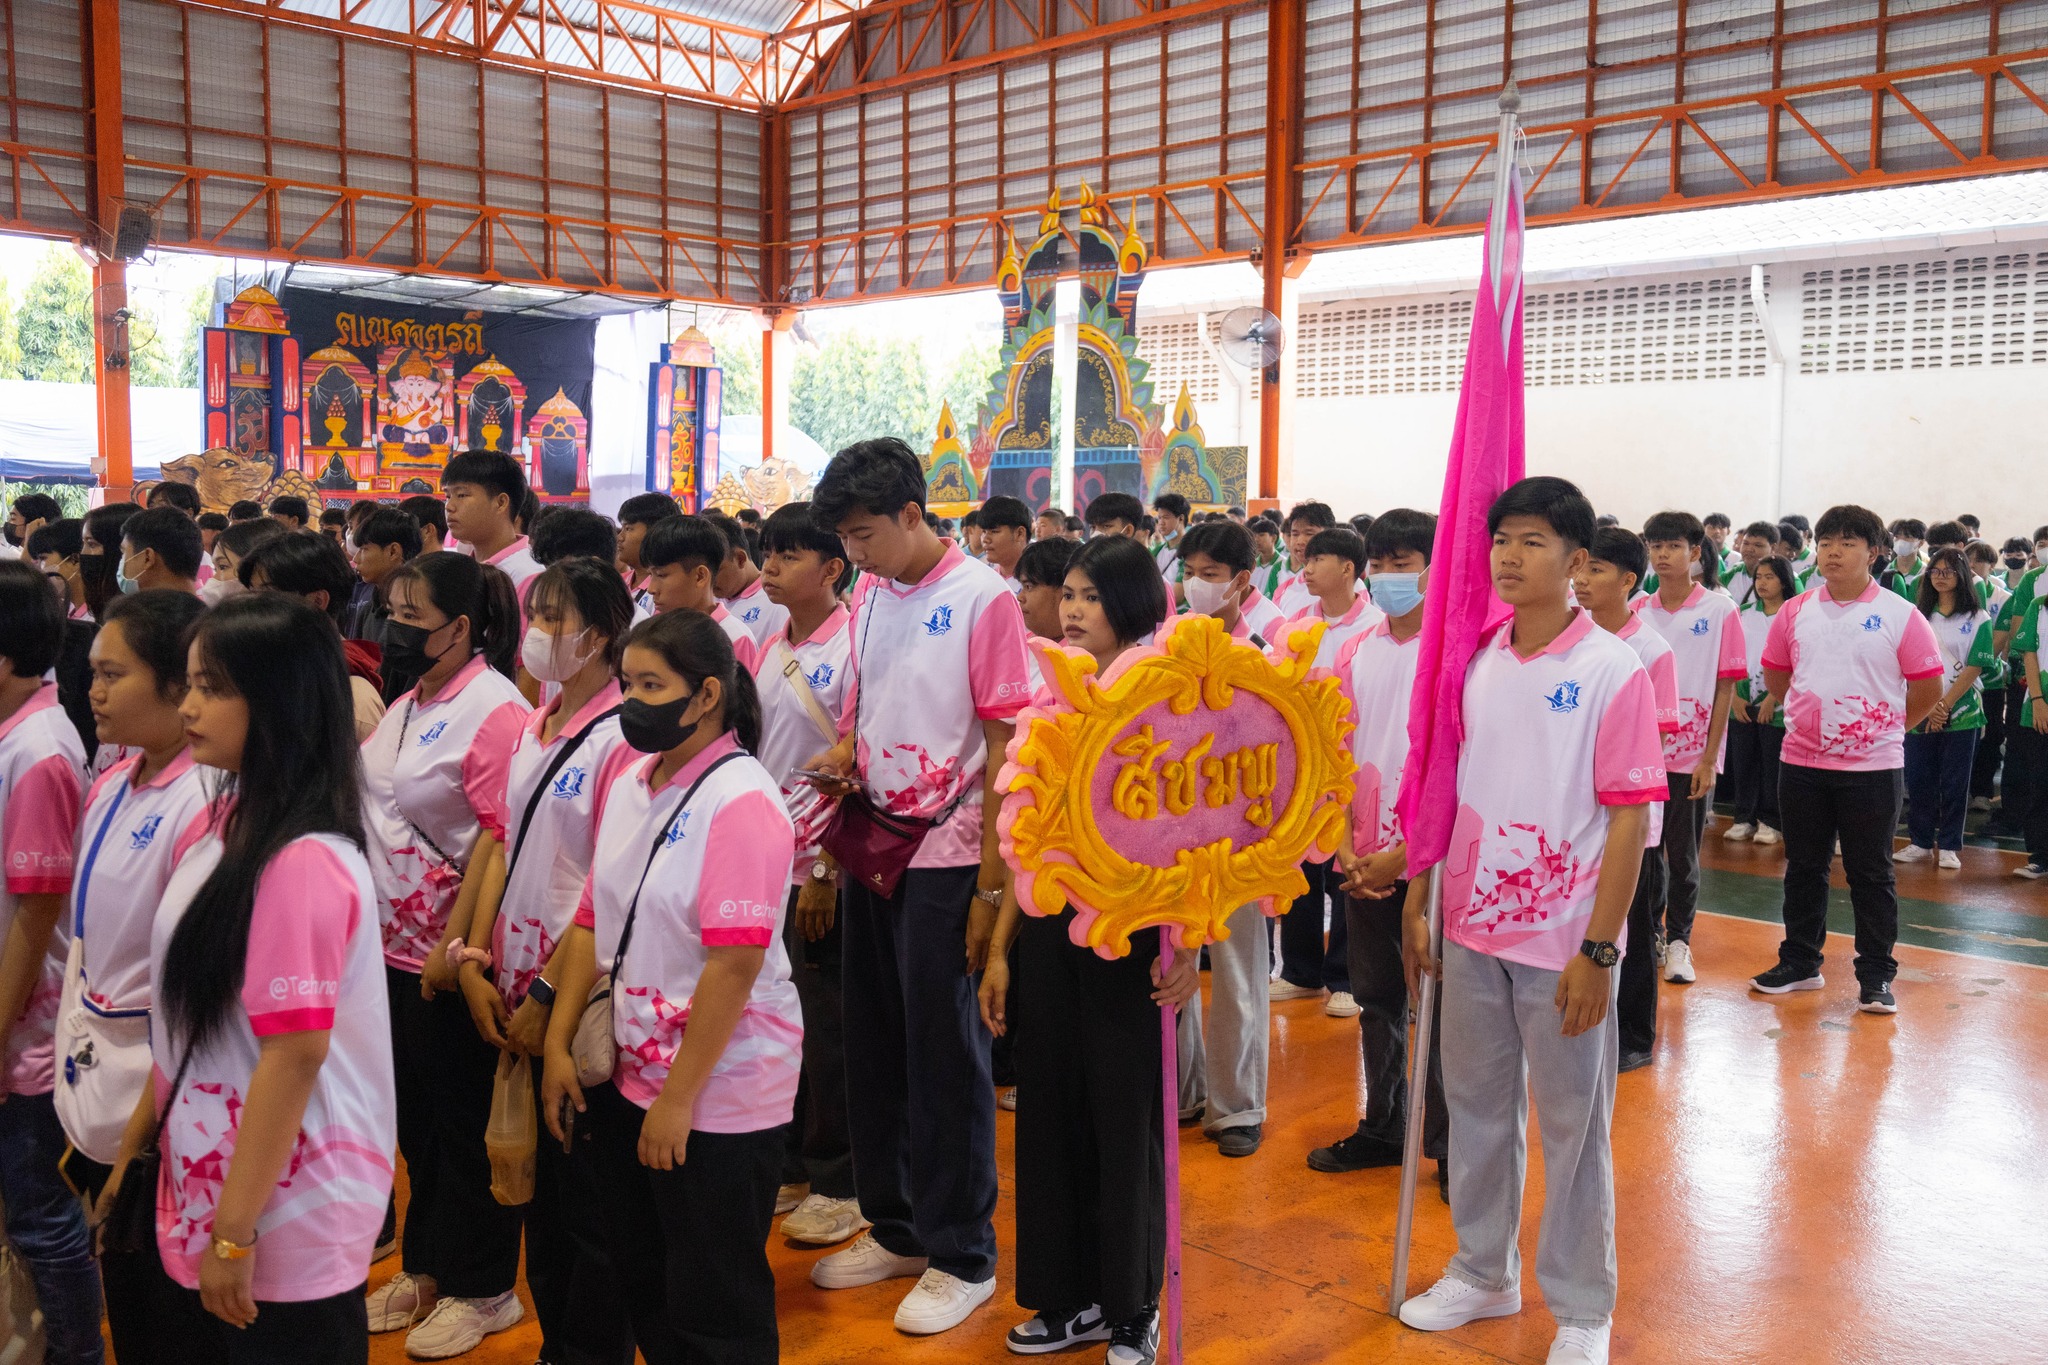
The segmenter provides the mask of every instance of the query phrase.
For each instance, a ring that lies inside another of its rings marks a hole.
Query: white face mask
[[[595,648],[578,656],[572,656],[562,647],[571,637],[555,636],[536,626],[528,628],[522,642],[521,661],[529,675],[541,681],[562,683],[575,676],[596,653]]]
[[[1229,605],[1236,594],[1232,582],[1216,583],[1202,578],[1190,577],[1183,582],[1182,588],[1190,610],[1196,613],[1213,616],[1218,615]]]
[[[1894,540],[1894,548],[1895,556],[1901,558],[1910,558],[1917,555],[1920,548],[1918,541],[1903,538]]]

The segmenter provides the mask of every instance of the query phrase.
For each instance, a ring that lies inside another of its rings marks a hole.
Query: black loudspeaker
[[[143,208],[125,204],[120,211],[115,231],[114,255],[123,260],[136,260],[145,255],[150,246],[155,226],[152,216]]]

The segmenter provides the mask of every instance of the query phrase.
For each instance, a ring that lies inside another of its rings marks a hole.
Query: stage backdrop
[[[499,449],[520,459],[537,494],[552,502],[587,502],[590,491],[590,432],[596,322],[516,314],[422,308],[318,291],[284,289],[277,300],[296,348],[303,445],[284,459],[327,494],[388,496],[436,491],[449,453],[474,448]]]

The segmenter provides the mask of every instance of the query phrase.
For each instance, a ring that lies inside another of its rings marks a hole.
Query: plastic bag
[[[492,1104],[486,1130],[486,1145],[492,1171],[491,1194],[501,1205],[516,1206],[530,1202],[534,1193],[537,1138],[537,1116],[530,1057],[502,1054],[495,1077]]]

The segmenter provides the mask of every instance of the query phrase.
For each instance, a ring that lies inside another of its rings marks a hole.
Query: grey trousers
[[[1209,945],[1211,1001],[1205,1026],[1202,996],[1198,990],[1181,1012],[1178,1029],[1179,1103],[1183,1115],[1206,1105],[1205,1131],[1213,1134],[1229,1128],[1264,1124],[1270,1028],[1270,944],[1268,923],[1255,904],[1235,910],[1227,922],[1230,937]]]
[[[1604,1022],[1576,1038],[1562,1037],[1555,997],[1560,973],[1497,959],[1447,941],[1444,946],[1443,1077],[1450,1115],[1451,1208],[1459,1246],[1447,1274],[1492,1292],[1520,1286],[1519,1237],[1526,1171],[1528,1103],[1533,1090],[1541,1126],[1545,1189],[1536,1260],[1537,1277],[1547,1305],[1560,1325],[1598,1326],[1611,1318],[1617,1294],[1611,1131],[1618,1053],[1617,1021],[1612,999]]]

